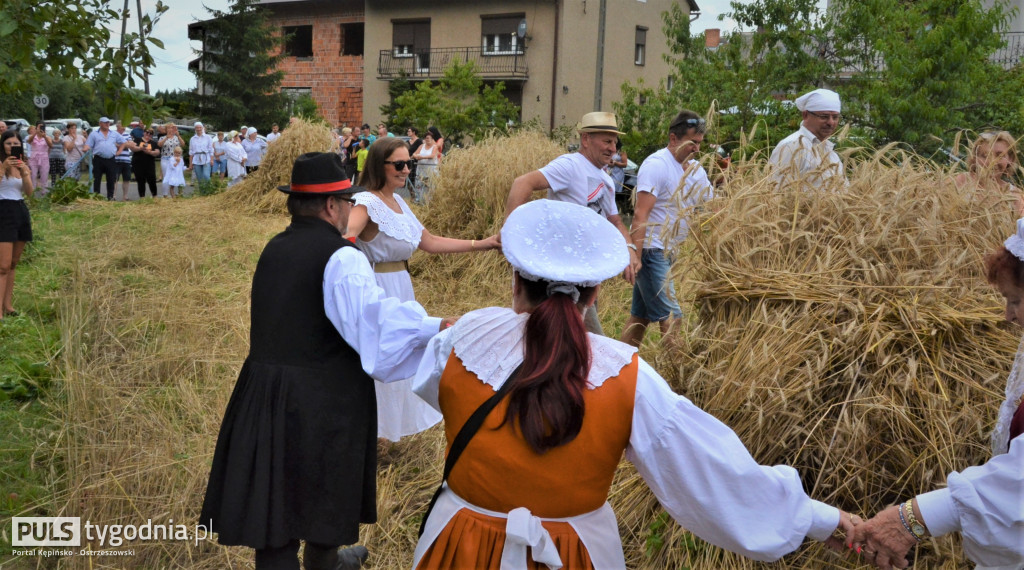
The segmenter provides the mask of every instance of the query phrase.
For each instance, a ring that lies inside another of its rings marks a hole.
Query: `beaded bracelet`
[[[919,542],[926,536],[927,532],[925,528],[916,518],[913,512],[913,499],[909,499],[904,505],[906,512],[906,517],[909,523],[910,529],[912,533]]]

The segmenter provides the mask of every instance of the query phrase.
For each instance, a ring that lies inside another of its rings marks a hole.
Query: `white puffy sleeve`
[[[453,336],[450,329],[446,329],[432,338],[429,342],[421,360],[412,385],[413,391],[422,399],[438,411],[441,412],[438,395],[440,379],[453,349]]]
[[[970,467],[960,472],[952,472],[947,478],[947,488],[919,495],[917,502],[924,523],[932,535],[938,536],[956,531],[962,532],[965,554],[973,561],[984,566],[1008,566],[1017,568],[1024,564],[1024,434],[1011,440],[1009,452],[995,456],[983,465]]]
[[[626,453],[668,513],[685,528],[708,542],[756,560],[773,561],[798,548],[806,536],[822,542],[831,535],[839,523],[839,510],[809,498],[803,490],[798,473],[789,466],[765,466],[757,463],[734,432],[727,426],[672,390],[650,365],[640,359],[631,437]]]
[[[384,290],[377,285],[369,262],[359,250],[353,247],[342,247],[332,255],[326,266],[323,285],[326,314],[347,343],[359,354],[364,371],[377,380],[385,382],[405,379],[414,374],[427,342],[439,331],[441,319],[428,316],[423,307],[414,301],[401,302],[396,298],[387,296]]]

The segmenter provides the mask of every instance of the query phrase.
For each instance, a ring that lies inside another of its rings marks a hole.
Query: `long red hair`
[[[585,409],[583,397],[591,364],[590,348],[582,316],[578,307],[568,295],[556,293],[549,297],[547,293],[548,281],[529,281],[517,275],[517,282],[534,308],[525,325],[523,365],[510,390],[508,408],[502,425],[509,422],[518,427],[527,443],[539,454],[572,441],[580,432]],[[579,287],[581,301],[586,302],[593,298],[596,287]]]

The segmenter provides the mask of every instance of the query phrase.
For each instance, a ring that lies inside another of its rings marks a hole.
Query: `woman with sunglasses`
[[[407,261],[417,248],[430,253],[458,253],[489,250],[500,247],[496,235],[480,240],[462,240],[436,236],[427,231],[396,190],[404,187],[413,163],[406,143],[398,138],[384,137],[370,145],[360,183],[369,191],[356,194],[345,237],[352,239],[373,265],[377,283],[389,295],[404,301],[415,299]],[[378,436],[393,441],[429,428],[440,421],[441,415],[411,392],[411,379],[385,384],[377,383]]]

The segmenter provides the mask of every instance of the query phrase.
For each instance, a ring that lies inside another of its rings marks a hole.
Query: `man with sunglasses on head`
[[[340,548],[359,541],[359,525],[376,523],[376,487],[377,417],[374,379],[387,382],[413,376],[429,339],[452,322],[429,316],[416,301],[401,302],[378,287],[369,261],[357,247],[343,238],[356,193],[365,189],[351,184],[336,152],[301,154],[294,163],[290,185],[278,187],[288,195],[287,208],[292,217],[290,225],[267,244],[257,263],[251,287],[250,349],[226,409],[216,445],[200,521],[224,545],[243,545],[255,549],[256,570],[299,570],[298,550],[304,540],[304,570],[346,570],[359,568],[368,554],[364,546]]]
[[[617,117],[611,112],[592,112],[584,115],[578,128],[580,147],[578,152],[565,154],[555,159],[542,168],[520,176],[513,182],[506,204],[506,219],[513,210],[527,201],[534,192],[547,189],[547,199],[569,202],[585,206],[604,216],[621,231],[626,240],[630,261],[622,276],[632,285],[641,264],[637,248],[629,238],[628,231],[621,219],[614,198],[615,183],[605,169],[616,152],[616,143],[621,133],[617,130]],[[603,334],[595,303],[587,308],[584,321],[588,331],[597,334]]]
[[[713,187],[705,170],[696,159],[707,128],[705,121],[693,111],[683,110],[670,122],[667,146],[647,157],[638,171],[634,215],[631,226],[630,243],[641,251],[641,266],[635,281],[629,318],[623,331],[621,341],[639,347],[649,323],[658,322],[664,339],[673,331],[678,331],[683,314],[677,301],[670,274],[674,250],[688,236],[688,226],[685,216],[688,208],[696,206],[713,197]]]
[[[816,89],[797,98],[795,102],[802,115],[802,123],[800,129],[780,141],[771,154],[769,161],[773,168],[773,176],[782,189],[794,183],[805,182],[818,188],[837,183],[845,187],[848,183],[845,178],[844,166],[837,153],[833,149],[835,144],[828,139],[835,133],[841,119],[841,104],[839,94],[827,89]]]

